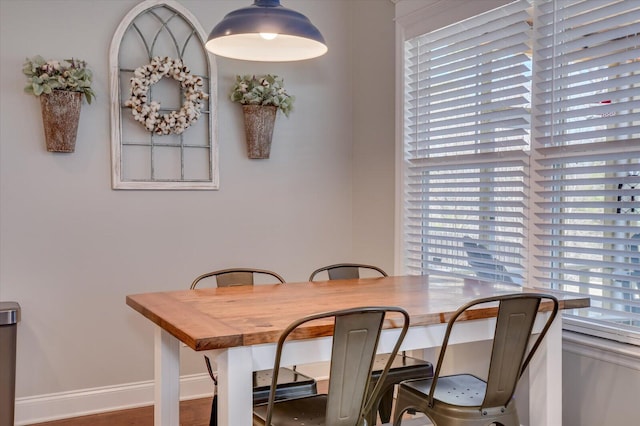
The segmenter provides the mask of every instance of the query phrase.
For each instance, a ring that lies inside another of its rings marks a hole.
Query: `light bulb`
[[[262,38],[266,40],[272,40],[276,38],[278,34],[276,33],[259,33]]]

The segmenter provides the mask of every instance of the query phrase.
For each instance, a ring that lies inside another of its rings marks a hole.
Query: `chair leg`
[[[391,416],[392,407],[393,403],[393,398],[394,388],[393,386],[385,392],[381,397],[378,407],[378,412],[382,423],[389,423]]]
[[[397,394],[393,419],[393,426],[400,426],[402,422],[402,418],[405,412],[409,411],[409,409],[413,409],[412,405],[409,401],[404,391],[403,393],[401,387]]]
[[[213,397],[212,402],[210,420],[209,425],[212,426],[217,426],[217,419],[218,415],[217,410],[217,395],[216,393]]]
[[[394,413],[394,417],[393,426],[401,426],[403,414],[405,413],[401,412],[399,412],[396,408],[396,412]]]

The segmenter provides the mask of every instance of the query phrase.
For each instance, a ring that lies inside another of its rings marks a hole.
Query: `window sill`
[[[584,334],[566,330],[563,330],[563,350],[571,353],[622,366],[636,370],[640,370],[640,347],[635,345],[622,343],[603,338],[591,336]]]

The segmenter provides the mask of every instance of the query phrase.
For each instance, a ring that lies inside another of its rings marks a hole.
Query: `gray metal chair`
[[[386,272],[379,267],[371,265],[354,263],[342,263],[325,266],[317,269],[310,275],[309,281],[313,281],[319,273],[326,271],[328,274],[329,280],[346,279],[355,279],[360,278],[360,270],[371,270],[385,277],[388,276]]]
[[[248,268],[231,268],[205,273],[195,278],[190,287],[190,289],[194,289],[199,285],[202,280],[212,277],[215,278],[216,287],[225,287],[247,285],[253,285],[256,277],[261,275],[274,278],[281,283],[285,283],[284,278],[272,271],[260,269]]]
[[[394,426],[401,425],[403,413],[409,409],[425,413],[435,425],[460,426],[485,426],[493,424],[500,426],[513,426],[520,425],[513,395],[517,384],[557,314],[558,302],[556,298],[548,294],[520,293],[475,300],[459,308],[449,320],[433,379],[404,381],[400,383],[394,416]],[[440,377],[440,374],[452,329],[458,318],[470,318],[469,309],[488,304],[490,308],[495,308],[495,302],[498,302],[498,312],[492,349],[486,381],[469,374],[460,374]],[[541,332],[532,344],[531,349],[527,350],[540,305],[545,299],[552,304],[552,308]]]
[[[372,412],[367,414],[368,424],[375,424],[376,410],[382,423],[387,423],[391,420],[394,386],[405,380],[419,378],[429,378],[433,376],[433,365],[428,361],[408,356],[403,352],[396,356],[384,381],[383,390],[379,395],[373,406]],[[321,273],[327,271],[329,280],[344,279],[359,279],[361,270],[369,270],[384,277],[388,276],[386,272],[377,266],[354,263],[340,263],[319,268],[310,275],[309,281],[313,281]],[[371,377],[372,384],[376,382],[379,378],[383,368],[390,358],[390,354],[377,354],[375,359]]]
[[[387,362],[381,373],[380,378],[371,389],[370,377],[381,331],[387,317],[392,316],[394,323],[402,321],[402,327],[392,351],[390,361],[397,353],[409,327],[409,315],[404,309],[393,307],[361,307],[312,315],[293,322],[281,335],[277,345],[271,389],[275,388],[277,382],[282,354],[287,338],[297,330],[306,333],[299,328],[306,328],[310,322],[321,321],[325,325],[328,319],[333,319],[332,346],[328,393],[307,397],[276,401],[272,391],[267,404],[254,406],[253,422],[254,426],[309,426],[330,425],[355,426],[365,424],[365,413],[370,412],[378,394],[382,391],[384,379],[391,365],[391,361]]]
[[[231,268],[206,273],[197,277],[189,288],[194,289],[207,278],[213,278],[217,287],[227,287],[254,284],[256,276],[263,276],[270,280],[276,279],[280,284],[286,281],[277,273],[267,270],[247,268]],[[281,399],[311,395],[317,394],[317,383],[315,379],[298,372],[294,365],[293,369],[282,368],[278,380],[278,384],[276,392],[276,398]],[[272,380],[272,370],[261,370],[253,373],[253,404],[267,403]],[[217,426],[217,379],[213,371],[210,359],[205,355],[205,363],[216,388],[212,402],[210,421],[210,426]]]

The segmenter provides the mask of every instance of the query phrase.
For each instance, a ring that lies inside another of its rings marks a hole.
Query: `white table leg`
[[[562,320],[559,314],[554,321],[529,366],[529,402],[530,426],[562,426]]]
[[[252,425],[252,352],[250,347],[233,347],[222,351],[216,359],[218,374],[218,426]]]
[[[155,389],[154,426],[179,426],[179,388],[180,348],[179,341],[167,332],[156,326],[155,335],[155,348],[154,355],[155,377]]]

